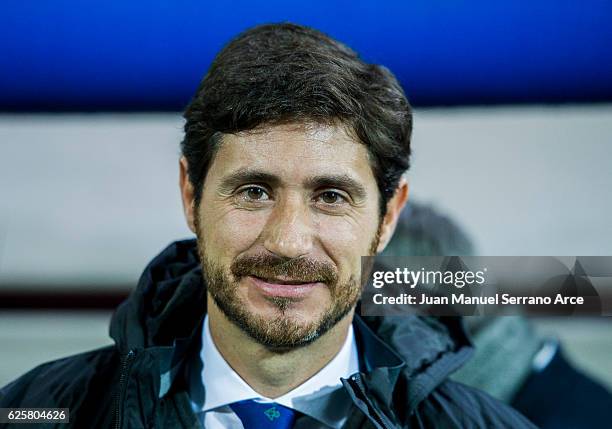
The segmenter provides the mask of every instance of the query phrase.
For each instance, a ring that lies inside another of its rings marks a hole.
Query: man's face
[[[262,128],[254,132],[225,135],[205,179],[201,201],[195,215],[195,225],[201,259],[209,293],[226,316],[259,342],[271,348],[295,347],[310,343],[351,312],[361,293],[361,256],[375,254],[379,228],[378,190],[365,147],[348,136],[341,126],[291,124]]]

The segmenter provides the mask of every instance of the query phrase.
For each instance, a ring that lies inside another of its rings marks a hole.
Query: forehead
[[[374,181],[369,154],[366,147],[348,134],[342,126],[336,125],[308,124],[287,124],[260,128],[253,131],[224,135],[209,171],[210,176],[229,174],[238,169],[248,169],[266,170],[290,182],[315,174],[346,174],[362,181]]]

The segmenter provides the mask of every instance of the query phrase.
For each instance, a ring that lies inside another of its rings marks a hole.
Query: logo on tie
[[[273,421],[281,416],[280,412],[275,408],[277,407],[272,407],[265,410],[264,413],[269,420],[272,421]]]

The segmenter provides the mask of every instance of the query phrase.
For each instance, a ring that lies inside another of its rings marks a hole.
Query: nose
[[[296,258],[307,254],[312,251],[313,243],[313,231],[311,215],[309,208],[305,202],[299,197],[292,197],[277,202],[267,222],[265,230],[265,237],[263,243],[264,247],[270,252],[275,254],[280,257],[291,258]]]

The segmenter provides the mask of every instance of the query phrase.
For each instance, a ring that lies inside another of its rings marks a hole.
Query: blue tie
[[[276,403],[262,403],[251,400],[244,400],[228,405],[241,420],[245,429],[292,429],[295,418],[295,411],[289,408]]]

